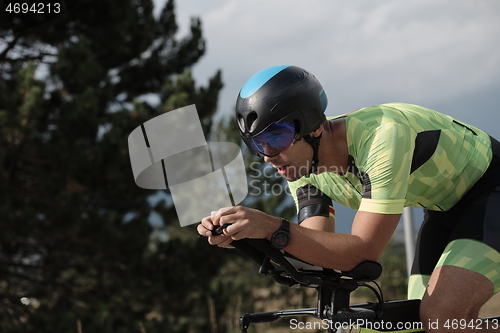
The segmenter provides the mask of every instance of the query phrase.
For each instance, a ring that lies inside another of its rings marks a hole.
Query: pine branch
[[[7,46],[0,55],[0,62],[8,60],[6,58],[9,51],[15,47],[17,43],[20,38],[20,35],[17,35]]]

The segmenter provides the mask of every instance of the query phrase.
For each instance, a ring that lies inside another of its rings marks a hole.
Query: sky
[[[189,22],[192,17],[200,17],[207,46],[207,53],[193,68],[193,74],[198,84],[205,85],[219,68],[225,85],[220,96],[218,116],[223,117],[233,112],[237,94],[245,82],[258,71],[271,65],[284,64],[299,66],[313,73],[321,82],[329,99],[327,116],[339,115],[362,107],[391,102],[403,102],[421,105],[449,115],[484,130],[500,140],[500,1],[482,0],[469,1],[461,0],[274,0],[177,0],[175,4],[180,37],[189,32]],[[155,0],[157,12],[165,4],[166,0]]]

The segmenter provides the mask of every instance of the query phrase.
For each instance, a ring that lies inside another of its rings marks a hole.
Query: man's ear
[[[315,137],[317,137],[322,133],[323,129],[323,124],[321,124],[316,130],[310,133],[310,136]]]

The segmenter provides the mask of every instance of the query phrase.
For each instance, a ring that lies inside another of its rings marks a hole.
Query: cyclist
[[[427,331],[446,331],[445,323],[466,318],[475,329],[480,308],[500,287],[500,143],[479,129],[424,107],[400,103],[393,103],[364,108],[336,117],[326,118],[327,97],[319,81],[306,70],[293,66],[273,66],[260,71],[247,81],[240,91],[236,105],[236,116],[242,138],[250,149],[272,165],[287,181],[297,206],[299,224],[291,224],[286,220],[268,215],[260,211],[241,206],[224,208],[203,219],[197,231],[208,238],[210,244],[226,247],[234,240],[245,238],[267,238],[272,245],[314,265],[348,271],[363,260],[378,260],[396,228],[404,206],[425,208],[425,220],[419,233],[416,255],[409,282],[409,298],[421,298],[421,319],[424,325],[434,324]],[[350,234],[334,234],[335,214],[331,200],[357,210]],[[210,231],[222,224],[230,224],[219,237]]]

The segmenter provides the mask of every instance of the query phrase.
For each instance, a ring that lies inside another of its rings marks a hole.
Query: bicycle
[[[315,288],[318,293],[318,299],[317,306],[313,308],[293,309],[256,313],[245,313],[240,318],[240,329],[242,333],[246,333],[251,324],[268,322],[272,322],[284,317],[309,316],[321,320],[321,328],[330,333],[334,333],[340,328],[352,328],[356,326],[360,328],[359,332],[367,333],[372,332],[425,332],[424,326],[419,317],[420,300],[406,300],[384,301],[381,288],[374,281],[382,274],[382,266],[376,261],[364,261],[349,271],[340,271],[314,266],[290,255],[284,251],[280,251],[271,247],[270,242],[264,239],[243,239],[230,243],[236,248],[249,256],[260,265],[259,273],[270,276],[278,283],[292,287],[306,287]],[[360,286],[365,286],[373,291],[378,301],[354,305],[350,305],[350,294]],[[500,328],[500,316],[479,319],[489,321],[492,328]],[[459,321],[447,323],[451,329],[463,327],[463,322]],[[224,226],[215,231],[222,231]]]

